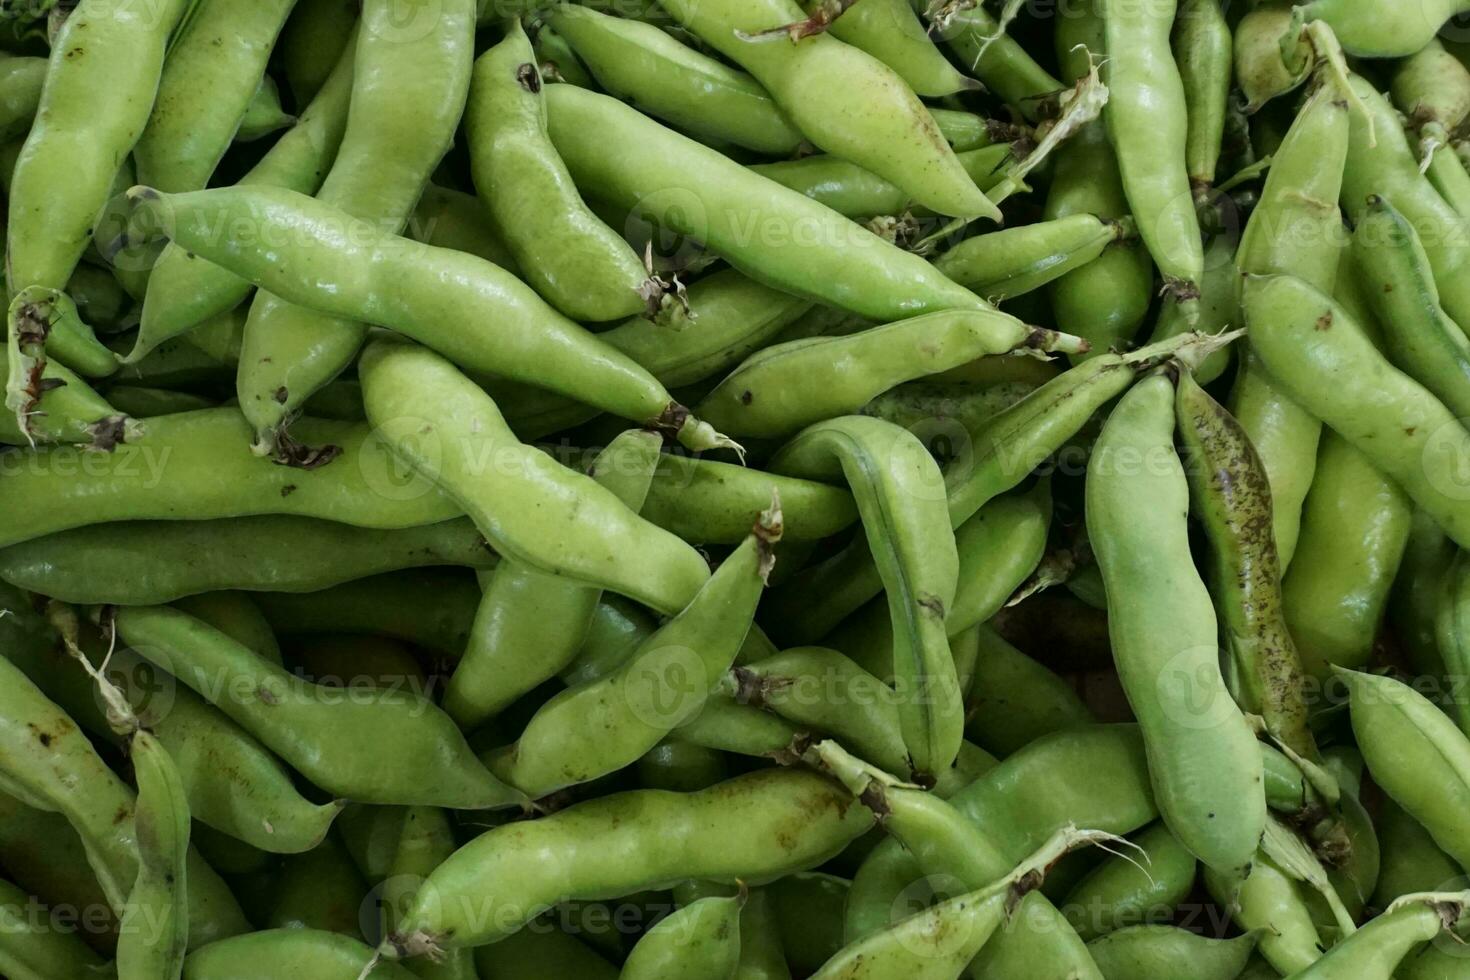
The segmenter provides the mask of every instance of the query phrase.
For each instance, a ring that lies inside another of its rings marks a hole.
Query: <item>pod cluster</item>
[[[0,452],[0,976],[12,980],[551,980],[960,980],[1445,980],[1470,976],[1470,49],[1468,0],[1075,0],[1063,5],[914,0],[0,0],[0,187],[6,199]]]

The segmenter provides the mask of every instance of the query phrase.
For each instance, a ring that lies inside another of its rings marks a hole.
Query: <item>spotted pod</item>
[[[1272,499],[1266,470],[1240,423],[1186,372],[1178,380],[1176,402],[1179,431],[1187,453],[1192,507],[1203,522],[1213,555],[1212,592],[1234,662],[1238,698],[1246,710],[1261,714],[1270,733],[1301,756],[1318,761],[1320,756],[1308,722],[1303,667],[1283,612],[1280,567],[1274,536],[1270,532]]]
[[[0,672],[5,678],[7,724],[0,731],[0,772],[65,818],[81,838],[90,864],[110,905],[121,914],[139,867],[138,843],[134,826],[135,792],[110,771],[72,720],[7,660],[0,662]],[[246,919],[222,880],[191,850],[189,857],[189,876],[192,881],[189,922],[191,944],[196,947],[247,930]]]

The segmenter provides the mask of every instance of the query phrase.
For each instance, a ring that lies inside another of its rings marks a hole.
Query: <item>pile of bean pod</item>
[[[1470,0],[0,0],[0,181],[6,202],[4,404],[0,412],[0,980],[836,980],[1470,980]]]

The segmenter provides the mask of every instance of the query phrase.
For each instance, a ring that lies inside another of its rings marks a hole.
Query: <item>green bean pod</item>
[[[49,66],[45,57],[8,57],[0,64],[0,138],[7,142],[26,135],[32,124],[41,100],[44,82]]]
[[[387,444],[412,468],[450,493],[502,556],[550,572],[609,589],[669,613],[683,608],[709,575],[704,558],[677,537],[638,518],[614,494],[583,475],[562,467],[514,439],[490,398],[445,360],[424,349],[379,339],[370,346],[360,368],[369,415]],[[422,440],[426,423],[436,435],[433,448]],[[436,392],[435,405],[423,400],[426,391]]]
[[[1456,689],[1470,673],[1470,634],[1462,632],[1465,620],[1470,611],[1470,578],[1467,574],[1467,562],[1464,552],[1457,551],[1440,584],[1435,620],[1437,646],[1443,674],[1449,682],[1448,696],[1442,699],[1445,707],[1463,731],[1470,732],[1470,710]]]
[[[1348,54],[1366,58],[1406,57],[1422,49],[1453,14],[1470,9],[1465,0],[1425,0],[1408,8],[1399,7],[1390,0],[1310,0],[1292,10],[1298,21],[1326,21]]]
[[[1233,236],[1224,233],[1215,235],[1206,242],[1204,275],[1200,283],[1200,296],[1197,321],[1191,329],[1187,313],[1177,304],[1164,304],[1160,310],[1149,339],[1156,342],[1193,330],[1208,335],[1227,333],[1239,326],[1238,273],[1236,265],[1236,242]],[[1226,348],[1217,351],[1205,359],[1191,372],[1200,384],[1209,385],[1230,366],[1233,350]]]
[[[1306,80],[1315,62],[1313,50],[1306,38],[1296,38],[1288,57],[1282,39],[1300,33],[1294,26],[1290,0],[1267,0],[1248,10],[1236,25],[1232,41],[1235,80],[1246,99],[1245,113],[1255,113],[1270,100],[1294,90]]]
[[[166,245],[151,269],[133,350],[126,359],[136,364],[159,345],[237,307],[250,292],[251,283],[173,243]],[[319,91],[302,112],[296,126],[282,136],[251,170],[241,177],[239,183],[283,187],[312,194],[320,187],[343,139],[352,94],[356,44],[354,35]]]
[[[809,425],[857,411],[877,395],[905,381],[935,374],[980,358],[1020,349],[1076,353],[1087,346],[1077,338],[1031,326],[998,311],[954,311],[921,315],[846,336],[810,338],[766,347],[743,362],[696,406],[696,413],[710,424],[739,436],[786,437]]]
[[[781,938],[781,925],[769,886],[749,890],[739,919],[740,957],[734,975],[737,980],[790,980],[792,974]],[[729,896],[743,892],[744,888],[697,883],[676,888],[675,899],[683,902],[683,894]]]
[[[879,816],[880,825],[903,849],[941,898],[985,887],[1004,875],[1009,861],[963,813],[933,794],[909,787],[844,752],[832,742],[821,742],[806,753],[808,761],[830,771]],[[1095,970],[1079,939],[1061,917],[1040,895],[1023,897],[1026,906],[1017,913],[1029,922],[1046,923],[1029,937],[1038,956],[1069,976],[1095,976]],[[896,903],[870,919],[853,915],[855,905],[850,905],[846,943],[870,943],[883,932],[903,927],[905,911]],[[995,975],[994,965],[976,970],[978,976]],[[860,907],[863,896],[855,890],[856,905]]]
[[[1075,436],[1099,408],[1126,390],[1138,375],[1171,355],[1201,350],[1216,344],[1186,337],[1179,337],[1126,354],[1107,354],[1092,359],[1055,378],[996,416],[977,439],[978,445],[951,462],[944,473],[951,521],[956,528],[972,518],[986,503],[1013,488]],[[785,643],[814,643],[883,589],[883,581],[862,537],[837,554],[772,592],[770,622]]]
[[[1039,885],[1047,869],[1064,854],[1077,838],[1077,831],[1065,829],[1010,871],[987,885],[939,903],[848,945],[813,975],[814,980],[876,976],[909,976],[932,980],[959,977],[982,947],[995,948],[989,941]],[[1079,962],[1068,966],[1071,976],[1100,976],[1083,948]],[[988,976],[985,965],[974,967],[972,976]]]
[[[0,578],[34,592],[75,604],[154,605],[201,593],[225,590],[312,592],[364,577],[405,568],[445,565],[487,568],[496,564],[494,556],[473,524],[467,518],[395,531],[370,531],[322,520],[282,515],[195,521],[138,521],[74,529],[0,549]]]
[[[1104,427],[1089,465],[1086,491],[1088,532],[1109,595],[1134,599],[1109,603],[1109,630],[1121,680],[1148,743],[1150,769],[1161,809],[1171,830],[1206,865],[1227,872],[1249,866],[1265,821],[1261,761],[1251,730],[1226,689],[1219,672],[1215,616],[1210,598],[1188,555],[1188,486],[1173,447],[1175,391],[1168,377],[1156,374],[1135,386],[1117,406]],[[1168,594],[1168,601],[1145,598]]]
[[[934,98],[982,88],[980,83],[964,75],[941,54],[908,0],[882,0],[872,5],[852,5],[832,20],[820,0],[807,0],[802,5],[811,16],[807,23],[817,30],[824,29],[840,40],[866,52],[893,69],[918,96]]]
[[[108,768],[70,718],[45,696],[8,660],[0,661],[6,695],[5,727],[0,730],[0,770],[52,810],[62,814],[81,838],[90,864],[113,910],[122,912],[138,870],[138,846],[134,825],[135,793]],[[223,881],[191,851],[189,877],[192,883],[189,914],[191,945],[197,946],[244,931],[249,926]]]
[[[533,980],[544,975],[576,977],[588,980],[617,980],[620,970],[587,943],[555,926],[554,922],[539,921],[489,946],[482,946],[473,951],[481,980]]]
[[[1028,293],[1096,260],[1110,247],[1118,244],[1131,235],[1131,223],[1123,221],[1105,221],[1092,214],[1074,213],[1030,225],[996,231],[965,240],[940,256],[935,263],[937,268],[956,282],[996,302]],[[1065,351],[1074,357],[1087,351],[1087,347]]]
[[[234,136],[235,143],[245,143],[258,140],[293,125],[296,117],[284,111],[276,81],[269,75],[264,75],[249,100]]]
[[[54,816],[26,805],[8,794],[0,794],[0,858],[9,877],[29,894],[52,906],[97,910],[85,942],[100,952],[110,952],[116,943],[117,920],[88,861],[83,842],[69,824],[58,824]]]
[[[284,928],[321,930],[361,939],[363,905],[368,897],[368,886],[346,850],[333,837],[329,837],[309,852],[290,856],[270,875],[269,907],[261,922],[261,926],[270,929]]]
[[[94,222],[111,195],[114,175],[137,141],[153,105],[171,32],[191,5],[187,0],[167,0],[139,16],[118,16],[109,0],[89,0],[67,16],[56,37],[36,119],[16,164],[9,195],[7,279],[11,296],[29,287],[62,290],[90,240]]]
[[[1271,529],[1272,497],[1265,468],[1240,423],[1187,373],[1180,375],[1175,402],[1181,441],[1187,452],[1192,505],[1204,524],[1213,560],[1212,590],[1237,679],[1236,697],[1247,711],[1262,715],[1268,733],[1300,755],[1313,761],[1321,758],[1309,724],[1303,686],[1303,665],[1284,614],[1280,565]]]
[[[453,853],[457,846],[449,816],[445,811],[429,807],[412,807],[403,816],[402,829],[388,874],[383,883],[382,896],[385,908],[385,928],[390,926],[400,912],[407,907],[428,875]],[[466,949],[452,952],[439,962],[419,961],[408,968],[423,980],[477,980],[472,951]]]
[[[576,658],[600,599],[601,591],[511,561],[496,568],[476,615],[469,645],[450,679],[443,702],[446,712],[466,731],[473,730],[544,681],[557,675]],[[593,463],[588,473],[635,513],[641,508],[658,461],[660,440],[651,433],[631,431],[617,438]]]
[[[306,928],[283,928],[265,930],[231,938],[190,954],[185,963],[185,980],[269,980],[294,971],[311,977],[369,980],[414,980],[415,975],[397,963],[379,961],[367,969],[374,958],[373,950],[355,938],[332,932]]]
[[[0,970],[16,980],[46,980],[63,977],[83,979],[94,977],[100,980],[114,975],[114,969],[70,931],[58,928],[47,918],[38,919],[36,900],[9,881],[0,880]]]
[[[1350,80],[1352,93],[1367,109],[1367,115],[1357,111],[1350,113],[1348,154],[1342,187],[1342,205],[1354,224],[1364,216],[1370,197],[1376,194],[1399,211],[1419,235],[1440,292],[1440,301],[1446,313],[1458,324],[1470,323],[1470,242],[1464,232],[1464,221],[1424,176],[1394,108],[1372,83],[1355,74]]]
[[[529,41],[516,21],[502,40],[476,61],[465,118],[476,185],[500,236],[506,241],[531,286],[554,307],[574,321],[605,321],[624,318],[645,310],[656,311],[662,294],[626,241],[598,219],[583,203],[546,133],[546,112],[541,79]]]
[[[374,885],[382,884],[388,877],[401,842],[408,808],[357,804],[348,804],[337,825],[341,842],[363,880]]]
[[[1442,675],[1445,671],[1437,646],[1437,620],[1441,592],[1458,550],[1431,517],[1416,508],[1413,515],[1407,544],[1389,600],[1388,621],[1405,650],[1415,674]]]
[[[884,322],[944,309],[985,309],[983,301],[937,272],[927,261],[885,242],[827,208],[661,126],[615,100],[568,86],[553,86],[546,90],[551,138],[581,189],[619,208],[648,215],[662,227],[696,238],[752,279]],[[763,229],[752,241],[752,228]]]
[[[119,439],[125,441],[130,432],[136,433],[138,425],[74,373],[57,361],[48,361],[41,367],[39,387],[42,393],[22,422],[13,412],[0,412],[0,442],[20,446],[34,440],[45,443],[63,443],[103,451],[109,451]],[[9,352],[0,347],[0,374],[8,374],[10,361]]]
[[[1184,91],[1187,121],[1185,150],[1186,168],[1196,198],[1202,197],[1214,181],[1220,154],[1232,74],[1232,36],[1218,0],[1181,0],[1173,30],[1172,47]]]
[[[293,784],[291,774],[266,748],[192,693],[160,679],[156,668],[129,647],[104,644],[99,634],[83,635],[83,653],[122,694],[131,709],[172,758],[180,773],[194,819],[268,853],[295,853],[313,848],[323,837],[341,809],[340,803],[316,804],[303,797]],[[11,659],[96,738],[124,747],[98,702],[93,682],[78,664],[54,651],[39,656]]]
[[[1470,218],[1470,173],[1456,151],[1452,149],[1442,148],[1435,151],[1431,157],[1427,173],[1430,183],[1445,201],[1463,218]]]
[[[1229,939],[1212,939],[1176,926],[1164,925],[1140,925],[1119,930],[1089,942],[1088,948],[1105,980],[1155,980],[1186,975],[1201,980],[1234,980],[1241,975],[1256,946],[1257,936],[1248,934]]]
[[[1465,974],[1466,966],[1465,958],[1457,940],[1441,938],[1436,941],[1411,949],[1399,963],[1393,976],[1399,980],[1461,980]]]
[[[1363,919],[1380,873],[1382,856],[1375,820],[1359,798],[1360,786],[1356,786],[1335,759],[1328,757],[1328,770],[1343,788],[1339,801],[1341,816],[1339,826],[1331,828],[1331,835],[1324,838],[1316,827],[1308,830],[1308,841],[1325,862],[1328,880],[1351,919],[1356,922]],[[1320,892],[1314,890],[1307,897],[1322,932],[1340,940],[1344,933],[1338,921],[1338,914]]]
[[[741,934],[740,923],[747,896],[743,890],[733,897],[710,897],[698,899],[662,919],[640,938],[629,954],[619,975],[624,980],[732,980],[741,965]]]
[[[878,396],[863,407],[862,414],[871,415],[908,429],[929,442],[931,452],[947,463],[945,456],[961,450],[953,444],[965,437],[972,440],[996,415],[1020,401],[1038,386],[1024,381],[1001,382],[980,387],[970,385],[920,381],[907,383]]]
[[[1444,312],[1427,255],[1413,226],[1385,199],[1374,196],[1357,219],[1352,242],[1355,271],[1361,279],[1362,292],[1384,335],[1383,349],[1395,365],[1429,389],[1448,408],[1461,418],[1470,418],[1470,343],[1463,330]]]
[[[282,661],[279,644],[270,624],[260,609],[246,593],[223,591],[183,598],[175,604],[191,615],[208,623],[265,658],[274,662]]]
[[[1313,91],[1276,153],[1258,205],[1246,227],[1236,257],[1236,266],[1242,274],[1290,273],[1329,293],[1333,289],[1339,264],[1337,243],[1341,236],[1341,218],[1335,203],[1343,184],[1342,161],[1348,151],[1348,109],[1332,86],[1323,82]],[[1259,359],[1248,354],[1242,361],[1229,406],[1255,446],[1266,470],[1273,502],[1273,531],[1282,573],[1287,570],[1295,553],[1302,505],[1310,485],[1321,423],[1283,391],[1281,382],[1263,369]]]
[[[1083,726],[1043,737],[1022,749],[948,799],[985,834],[1010,862],[1036,848],[1051,834],[1071,824],[1122,834],[1130,833],[1157,818],[1140,732],[1134,725]],[[976,966],[979,977],[1010,980],[1029,962],[1039,942],[1055,936],[1066,961],[1082,965],[1080,976],[1097,978],[1081,941],[1062,917],[1039,896],[1025,899],[1034,907],[1018,917],[985,948]],[[849,916],[864,905],[879,911],[880,921],[885,920],[903,890],[923,876],[917,866],[895,842],[885,841],[872,851],[855,880],[848,905]],[[867,869],[890,866],[877,893],[863,901],[858,891]]]
[[[362,527],[397,528],[436,523],[458,517],[464,512],[423,478],[396,474],[388,446],[363,424],[302,420],[297,429],[306,437],[343,447],[335,465],[310,471],[265,465],[248,450],[249,427],[234,408],[221,408],[150,420],[146,434],[108,454],[79,455],[73,447],[40,447],[4,456],[0,496],[7,502],[0,517],[0,542],[6,545],[97,522],[187,518],[193,520],[264,514],[289,514],[318,517]],[[44,509],[27,503],[45,501]]]
[[[430,183],[419,200],[405,230],[406,236],[423,243],[476,255],[518,275],[520,271],[508,246],[492,225],[483,204],[477,196]]]
[[[1470,892],[1436,893],[1407,896],[1330,949],[1313,965],[1295,976],[1305,980],[1339,980],[1349,977],[1359,980],[1389,980],[1400,975],[1397,971],[1400,963],[1413,949],[1451,929],[1462,919]]]
[[[1052,516],[1049,480],[1039,480],[1029,492],[1008,495],[992,501],[954,531],[959,560],[958,589],[945,624],[953,649],[967,631],[986,622],[999,612],[1033,574],[1044,556]],[[874,600],[830,633],[830,642],[858,660],[865,667],[886,680],[892,679],[892,626],[887,604]],[[973,640],[976,660],[981,656],[984,641]],[[967,718],[973,717],[974,706],[967,702]],[[962,690],[972,686],[960,677]]]
[[[870,417],[848,416],[806,428],[783,447],[771,461],[772,470],[819,479],[844,478],[854,492],[867,541],[888,595],[890,616],[894,625],[893,672],[898,693],[903,737],[917,773],[931,773],[949,767],[963,737],[963,706],[944,622],[954,601],[958,574],[958,558],[945,507],[940,470],[919,441],[903,429]]]
[[[810,772],[768,769],[744,775],[691,795],[651,790],[633,791],[586,801],[536,821],[514,823],[492,829],[459,850],[429,876],[419,897],[381,949],[388,956],[416,955],[440,948],[483,944],[515,932],[550,901],[623,895],[642,888],[665,887],[688,878],[759,881],[818,866],[872,826],[873,815],[833,782]],[[492,900],[500,911],[492,922],[472,911],[481,898]]]
[[[614,17],[583,6],[559,5],[550,10],[547,23],[563,38],[605,91],[695,137],[713,143],[728,142],[761,153],[783,156],[793,153],[804,141],[801,133],[758,83],[746,74],[681,43],[657,26],[626,17]]]
[[[842,946],[841,917],[850,882],[836,876],[812,872],[788,875],[766,887],[775,914],[776,924],[787,959],[795,975],[805,975],[814,971]]]
[[[378,323],[434,347],[468,368],[542,385],[632,419],[675,431],[695,450],[724,445],[717,436],[683,414],[660,383],[633,360],[559,315],[511,274],[477,257],[382,234],[371,225],[309,197],[278,189],[234,187],[179,195],[159,195],[142,188],[133,192],[141,211],[157,216],[175,240],[265,286],[286,301],[300,302],[324,315]],[[260,223],[264,236],[244,248],[217,239],[206,226],[228,215]],[[444,329],[466,315],[501,325],[493,337]],[[301,250],[297,267],[264,242],[270,234],[286,234]],[[343,264],[330,281],[307,271],[316,253]],[[252,329],[248,322],[241,370],[249,366]],[[279,429],[261,427],[258,414],[253,422],[262,438]],[[274,414],[283,406],[278,393],[268,397]],[[247,389],[241,406],[255,396]]]
[[[1464,884],[1464,870],[1436,845],[1433,838],[1422,825],[1391,800],[1381,800],[1375,823],[1382,844],[1383,858],[1381,871],[1371,898],[1374,907],[1386,908],[1398,898],[1415,892],[1442,891]]]
[[[801,20],[801,9],[791,0],[761,0],[757,3],[660,0],[663,7],[709,45],[753,74],[808,140],[826,151],[848,159],[908,190],[915,201],[947,216],[999,218],[999,212],[967,175],[918,98],[898,74],[868,53],[820,33],[799,43],[751,42],[745,37]],[[831,77],[842,77],[843,84],[835,88],[823,84]]]
[[[79,316],[97,330],[116,334],[134,325],[129,321],[134,301],[112,270],[84,262],[77,266],[68,282],[66,292],[77,307]]]
[[[1110,92],[1104,115],[1118,162],[1124,190],[1139,232],[1175,301],[1186,304],[1198,298],[1198,284],[1203,272],[1202,240],[1187,173],[1185,90],[1168,41],[1176,10],[1174,2],[1132,3],[1125,0],[1102,0],[1107,51],[1128,55],[1108,60],[1103,73]]]
[[[1450,411],[1419,384],[1390,365],[1357,323],[1339,305],[1307,283],[1289,276],[1268,276],[1246,280],[1243,305],[1254,348],[1270,372],[1295,400],[1330,426],[1437,521],[1456,542],[1470,545],[1470,512],[1455,468],[1470,450],[1470,438]]]
[[[788,758],[790,747],[802,732],[788,721],[755,707],[743,705],[722,697],[715,697],[708,700],[700,714],[679,729],[678,737],[692,745],[717,751],[753,757]]]
[[[1079,935],[1090,942],[1116,930],[1134,928],[1158,920],[1167,920],[1177,906],[1187,898],[1195,883],[1197,863],[1194,857],[1162,823],[1157,823],[1132,836],[1129,857],[1113,856],[1103,861],[1070,891],[1061,907]],[[1104,977],[1112,975],[1102,963]]]
[[[1470,70],[1435,38],[1417,52],[1400,63],[1391,78],[1390,94],[1395,105],[1408,117],[1410,126],[1419,133],[1419,151],[1424,157],[1437,156],[1441,148],[1450,159],[1454,157],[1453,149],[1447,146],[1452,132],[1458,129],[1470,113]]]
[[[138,730],[131,738],[130,754],[139,788],[134,818],[139,858],[138,872],[121,921],[117,957],[118,980],[154,980],[181,976],[189,934],[187,857],[189,848],[190,808],[179,772],[164,745],[145,730]]]
[[[473,575],[459,569],[422,569],[361,579],[311,594],[255,593],[249,594],[278,634],[350,633],[389,637],[414,644],[452,661],[464,651],[481,593]]]
[[[79,318],[75,305],[63,292],[31,286],[17,294],[8,306],[5,351],[6,368],[5,407],[13,419],[5,424],[21,430],[28,441],[35,441],[30,432],[32,419],[40,410],[40,403],[55,380],[46,376],[52,359],[86,376],[103,377],[116,371],[116,364],[105,364],[107,348],[99,343]],[[52,408],[66,408],[65,400]]]
[[[736,702],[767,710],[803,730],[828,734],[876,765],[893,772],[908,772],[910,764],[901,731],[897,697],[884,681],[836,651],[818,647],[798,647],[734,668],[731,676]]]
[[[1306,670],[1319,679],[1327,679],[1332,666],[1362,669],[1369,661],[1410,530],[1412,507],[1404,492],[1361,452],[1333,431],[1322,439],[1313,485],[1305,504],[1297,561],[1282,582],[1282,610]]]
[[[598,335],[600,339],[633,359],[669,388],[694,384],[734,366],[761,348],[813,308],[808,301],[757,283],[733,270],[722,270],[700,279],[687,290],[688,313],[669,317],[635,317]],[[487,378],[483,383],[521,439],[533,439],[594,418],[598,409],[549,391]],[[668,320],[689,319],[696,328],[671,330]]]
[[[705,544],[735,544],[741,541],[762,510],[769,505],[773,491],[779,494],[786,520],[786,537],[794,541],[819,540],[837,533],[857,520],[857,510],[849,491],[827,484],[704,459],[666,454],[660,456],[642,513],[643,518],[689,542]]]
[[[346,129],[333,164],[317,194],[320,204],[371,224],[382,235],[395,236],[405,225],[430,176],[451,145],[468,93],[473,56],[474,0],[412,0],[405,9],[394,0],[369,0],[364,7],[355,59],[353,89]],[[263,452],[276,452],[288,420],[309,396],[341,373],[358,353],[368,330],[359,312],[312,309],[271,291],[259,293],[251,304],[237,382],[240,407],[256,431]],[[416,22],[407,30],[402,23],[409,14]]]
[[[1045,98],[1065,87],[1035,61],[1020,43],[1005,33],[992,14],[981,5],[957,3],[931,8],[929,15],[931,33],[940,38],[966,69],[1005,102],[1029,119],[1038,119]],[[914,5],[928,7],[922,0],[914,0]]]
[[[984,148],[1000,142],[1008,142],[1021,132],[1010,123],[963,110],[930,105],[929,112],[944,138],[951,144],[964,162],[966,152]]]
[[[1463,826],[1466,810],[1463,801],[1470,797],[1470,744],[1448,716],[1412,688],[1390,678],[1340,669],[1336,674],[1348,687],[1354,733],[1375,781],[1402,808],[1428,830],[1438,845],[1465,869],[1470,858]]]
[[[846,892],[842,918],[841,942],[838,949],[883,930],[894,923],[895,900],[901,900],[909,887],[924,877],[923,872],[913,858],[906,853],[899,842],[885,837],[863,857]]]
[[[317,95],[340,60],[341,55],[350,45],[350,39],[357,20],[357,7],[346,7],[337,0],[298,0],[281,36],[279,44],[279,58],[286,83],[296,105],[305,105]]]
[[[1057,321],[1092,344],[1091,357],[1128,346],[1144,320],[1153,296],[1153,266],[1147,251],[1139,242],[1118,241],[1089,263],[1067,271],[1050,285],[1048,293]],[[1107,136],[1106,124],[1099,120],[1088,124],[1056,150],[1054,171],[1045,202],[1044,218],[1052,220],[1089,213],[1109,222],[1123,217],[1129,211],[1116,156]],[[1094,58],[1104,57],[1106,49],[1100,0],[1078,0],[1067,17],[1056,18],[1055,47],[1063,78],[1073,83],[1089,73]]]
[[[843,158],[820,154],[753,165],[750,170],[804,195],[850,218],[864,221],[880,216],[932,213],[915,205],[906,191],[885,179]],[[956,153],[960,162],[982,190],[989,190],[1006,175],[1006,166],[1015,159],[1014,140],[1020,133],[1002,123],[986,120],[988,131],[996,137],[985,145]],[[1000,141],[1011,136],[1013,141]]]
[[[1233,920],[1243,929],[1259,932],[1258,952],[1280,975],[1295,976],[1312,965],[1321,955],[1327,944],[1320,938],[1309,908],[1298,882],[1287,874],[1262,851],[1257,854],[1249,873],[1243,876],[1220,874],[1207,867],[1203,869],[1203,879],[1213,899],[1229,910]]]
[[[632,764],[685,722],[697,716],[722,675],[731,667],[748,631],[772,561],[771,544],[781,537],[781,513],[777,501],[738,549],[724,561],[685,608],[639,645],[626,663],[608,675],[559,693],[538,710],[515,743],[489,754],[486,765],[501,778],[536,800],[565,787],[584,783]]]
[[[524,800],[481,767],[450,718],[415,692],[376,690],[371,699],[337,698],[271,664],[212,627],[169,607],[118,607],[115,620],[120,634],[129,644],[200,694],[310,779],[336,795],[365,802],[436,805],[476,809],[517,805]],[[219,689],[216,678],[227,678],[234,690]]]
[[[666,739],[638,760],[637,767],[638,783],[641,788],[666,790],[680,792],[692,792],[707,788],[728,778],[731,774],[724,754],[716,750],[673,739]]]
[[[186,387],[201,388],[222,388],[237,370],[248,309],[241,306],[226,311],[199,324],[187,334],[163,342],[135,363],[121,365],[113,379],[114,383],[140,384],[173,389]]]
[[[242,6],[204,3],[171,41],[151,113],[135,147],[139,180],[171,192],[203,188],[248,115],[248,108],[261,86],[268,58],[295,0],[273,0]]]
[[[1096,721],[1091,711],[1067,682],[1008,643],[986,624],[975,626],[979,643],[979,655],[966,702],[966,734],[975,744],[1007,757],[1045,734]]]

